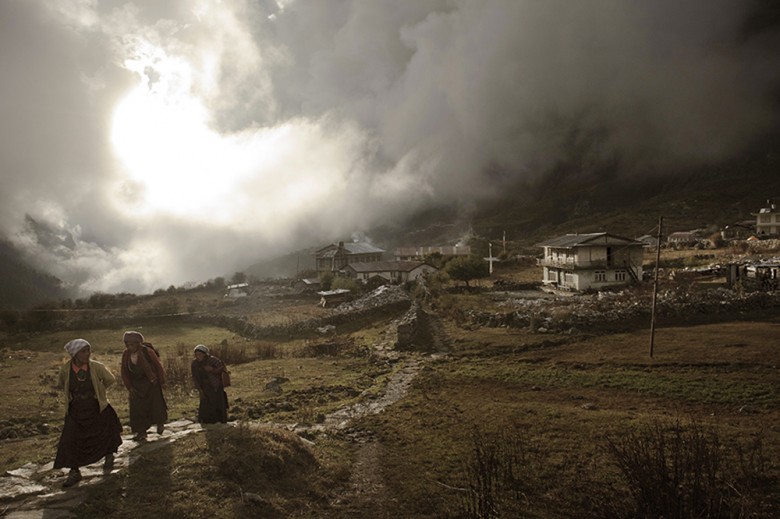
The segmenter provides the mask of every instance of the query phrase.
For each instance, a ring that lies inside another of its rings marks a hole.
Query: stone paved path
[[[0,478],[0,517],[11,519],[64,519],[74,516],[70,511],[85,500],[87,488],[126,468],[142,455],[166,446],[184,436],[216,428],[235,426],[236,422],[225,424],[202,425],[188,420],[181,420],[166,424],[166,429],[163,434],[149,433],[147,441],[140,443],[133,440],[133,434],[123,435],[123,442],[115,458],[115,464],[111,473],[105,474],[102,469],[102,461],[80,469],[84,478],[76,485],[67,489],[61,488],[68,471],[60,469],[53,470],[53,461],[41,466],[31,463],[8,472]],[[422,359],[413,355],[403,354],[393,349],[397,334],[394,323],[386,331],[382,340],[373,345],[373,352],[376,357],[390,363],[400,363],[398,368],[378,395],[365,394],[360,402],[337,410],[326,416],[324,423],[313,425],[254,422],[249,426],[267,426],[283,428],[297,433],[334,431],[344,429],[353,420],[362,416],[379,413],[405,396],[413,381],[424,363]],[[353,492],[357,496],[362,492],[381,494],[376,478],[366,477],[371,471],[364,469],[358,473],[363,475],[356,479],[356,484],[361,487]],[[372,444],[369,453],[377,453],[376,446]],[[376,457],[365,455],[367,461]]]
[[[225,424],[203,425],[187,420],[166,423],[166,429],[162,435],[150,432],[147,441],[140,443],[133,440],[133,434],[123,435],[123,442],[116,456],[114,468],[110,474],[104,474],[102,467],[103,461],[81,468],[83,479],[73,487],[64,490],[62,486],[68,470],[53,469],[53,461],[43,465],[29,463],[0,477],[0,516],[9,519],[63,519],[74,516],[70,511],[84,501],[87,488],[126,468],[140,456],[166,446],[184,436],[214,428],[235,426],[236,422]],[[400,359],[403,364],[389,380],[383,391],[358,403],[335,411],[327,416],[323,424],[310,425],[257,422],[249,425],[278,427],[301,433],[305,431],[325,432],[343,429],[354,419],[365,415],[379,413],[403,397],[421,366],[420,359]]]
[[[225,427],[232,424],[203,425],[187,420],[182,420],[166,424],[166,429],[162,435],[150,433],[146,442],[135,442],[132,434],[123,435],[123,442],[117,453],[113,470],[107,474],[103,472],[103,461],[81,468],[83,479],[75,486],[67,489],[61,488],[67,474],[67,469],[53,469],[53,461],[42,465],[29,463],[17,469],[7,472],[4,477],[0,477],[0,516],[11,519],[58,519],[72,517],[70,510],[84,501],[86,493],[85,489],[124,469],[136,460],[141,455],[161,448],[186,435],[203,431],[207,428]]]

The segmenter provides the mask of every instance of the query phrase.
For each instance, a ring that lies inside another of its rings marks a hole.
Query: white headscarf
[[[198,344],[194,349],[194,352],[201,352],[207,355],[209,355],[209,348],[202,344]]]
[[[79,339],[74,339],[70,341],[64,346],[65,350],[69,353],[71,357],[75,356],[80,350],[86,347],[91,347],[90,343],[84,339],[78,338]]]

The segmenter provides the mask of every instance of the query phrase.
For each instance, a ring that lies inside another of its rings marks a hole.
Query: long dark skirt
[[[101,413],[97,399],[76,399],[71,402],[65,421],[54,464],[54,468],[76,468],[97,462],[110,453],[116,453],[122,442],[121,436],[122,428],[120,421],[114,409],[109,404]]]
[[[146,432],[149,427],[156,424],[165,424],[168,418],[167,411],[167,406],[162,392],[162,388],[157,384],[152,384],[144,379],[146,383],[144,384],[133,380],[133,386],[136,390],[135,394],[131,391],[129,399],[129,415],[130,427],[133,433],[141,433]]]
[[[226,393],[222,388],[216,389],[208,387],[200,391],[200,399],[198,415],[198,421],[201,423],[227,423],[227,414],[228,402]]]

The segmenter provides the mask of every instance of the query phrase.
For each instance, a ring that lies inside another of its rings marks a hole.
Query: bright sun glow
[[[136,72],[140,78],[140,84],[123,99],[115,110],[112,131],[114,150],[122,165],[122,171],[138,192],[139,203],[135,210],[147,213],[165,212],[185,217],[217,222],[230,219],[235,208],[234,204],[225,202],[230,193],[235,193],[237,184],[246,176],[248,164],[240,164],[234,141],[219,134],[209,127],[209,113],[201,100],[190,93],[192,71],[187,63],[164,56],[160,50],[147,47],[144,53],[148,58],[126,61],[127,68]]]
[[[112,131],[112,142],[121,166],[123,193],[133,193],[137,201],[133,212],[151,216],[162,213],[221,226],[236,221],[275,225],[282,216],[309,209],[313,200],[326,196],[343,184],[345,157],[338,139],[327,138],[317,124],[301,120],[270,128],[253,128],[240,133],[223,135],[210,128],[210,112],[201,99],[191,93],[192,70],[186,62],[165,57],[159,50],[150,47],[145,50],[148,58],[125,62],[127,67],[138,74],[140,82],[120,103],[115,110]]]

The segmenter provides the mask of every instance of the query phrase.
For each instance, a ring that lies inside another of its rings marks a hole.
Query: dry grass
[[[467,488],[482,485],[473,472],[478,461],[504,478],[496,494],[504,509],[535,518],[600,517],[634,517],[636,508],[629,487],[606,448],[610,440],[655,423],[697,423],[728,447],[760,436],[768,463],[759,498],[765,500],[763,518],[780,512],[780,433],[780,351],[775,344],[780,325],[780,314],[755,319],[657,328],[654,358],[648,357],[648,329],[576,335],[536,334],[526,330],[491,328],[464,330],[450,321],[442,322],[450,347],[450,356],[428,359],[405,398],[384,412],[362,418],[341,433],[315,436],[307,448],[293,436],[238,430],[235,436],[216,434],[189,437],[136,464],[109,483],[90,488],[80,516],[108,515],[127,518],[148,507],[151,491],[156,515],[164,517],[370,517],[379,514],[376,504],[344,497],[361,493],[350,478],[356,447],[353,438],[374,442],[381,454],[359,472],[375,474],[373,493],[392,505],[380,509],[386,518],[468,517]],[[247,362],[231,365],[233,386],[229,391],[232,418],[290,423],[315,421],[322,415],[355,402],[361,392],[377,393],[394,366],[371,362],[366,348],[383,339],[387,322],[345,329],[322,341],[249,342],[217,328],[144,330],[162,352],[186,358],[195,342],[217,347],[226,338],[228,346],[242,349]],[[0,443],[0,467],[6,469],[52,458],[60,419],[59,394],[48,387],[69,334],[56,333],[6,342],[0,372],[8,384],[0,389],[1,414],[22,420],[6,428],[26,433],[43,423],[50,423],[50,431]],[[113,344],[120,330],[98,330],[88,336],[98,344],[96,355],[115,367],[121,350]],[[186,390],[169,397],[172,419],[194,416],[198,400]],[[491,459],[490,442],[524,462],[522,475],[506,477],[507,465]],[[485,308],[489,299],[475,294],[452,296],[451,306]],[[109,394],[124,422],[127,415],[124,391],[117,389]],[[264,389],[267,382],[284,378],[281,395]],[[336,352],[330,356],[305,356],[316,350]],[[523,443],[507,442],[507,430]],[[247,492],[260,496],[248,504]],[[313,347],[331,341],[341,346]]]
[[[627,433],[631,427],[660,420],[689,422],[693,420],[716,432],[725,444],[737,444],[762,436],[767,460],[780,459],[780,378],[776,373],[780,352],[769,339],[777,334],[778,317],[765,322],[735,322],[662,329],[656,358],[647,357],[647,331],[595,337],[543,336],[515,330],[487,329],[468,331],[452,327],[456,350],[452,359],[435,363],[416,384],[414,392],[391,413],[366,419],[362,426],[379,434],[385,449],[385,474],[401,509],[396,517],[460,516],[463,510],[452,508],[469,485],[469,475],[462,462],[474,453],[470,438],[474,428],[495,435],[510,428],[520,430],[529,456],[537,456],[524,495],[524,514],[529,517],[600,517],[631,516],[632,504],[628,490],[604,448],[609,438]],[[780,509],[779,467],[775,464],[768,468],[773,478],[762,491],[770,515]]]
[[[231,405],[229,419],[259,418],[295,422],[301,417],[317,416],[354,401],[357,394],[371,386],[375,377],[383,377],[383,369],[377,370],[361,352],[350,346],[338,357],[310,356],[316,349],[311,341],[297,340],[276,343],[268,341],[247,341],[226,330],[212,327],[185,327],[144,329],[145,337],[154,343],[168,369],[169,383],[165,391],[170,420],[185,419],[194,420],[197,415],[198,398],[191,386],[189,370],[194,345],[202,342],[216,349],[236,350],[236,354],[225,355],[228,360],[241,358],[242,364],[228,363],[234,385],[228,390]],[[76,335],[70,333],[57,332],[7,341],[0,357],[0,374],[5,381],[0,390],[0,471],[13,469],[31,461],[41,463],[53,459],[64,413],[62,389],[54,387],[60,363],[67,361],[62,345]],[[79,334],[95,345],[93,358],[106,364],[118,378],[122,330],[95,330]],[[118,379],[107,393],[123,424],[128,424],[127,392]],[[286,378],[281,395],[265,390],[266,384],[277,378]],[[368,338],[377,332],[367,330]],[[227,340],[227,346],[219,345]]]

